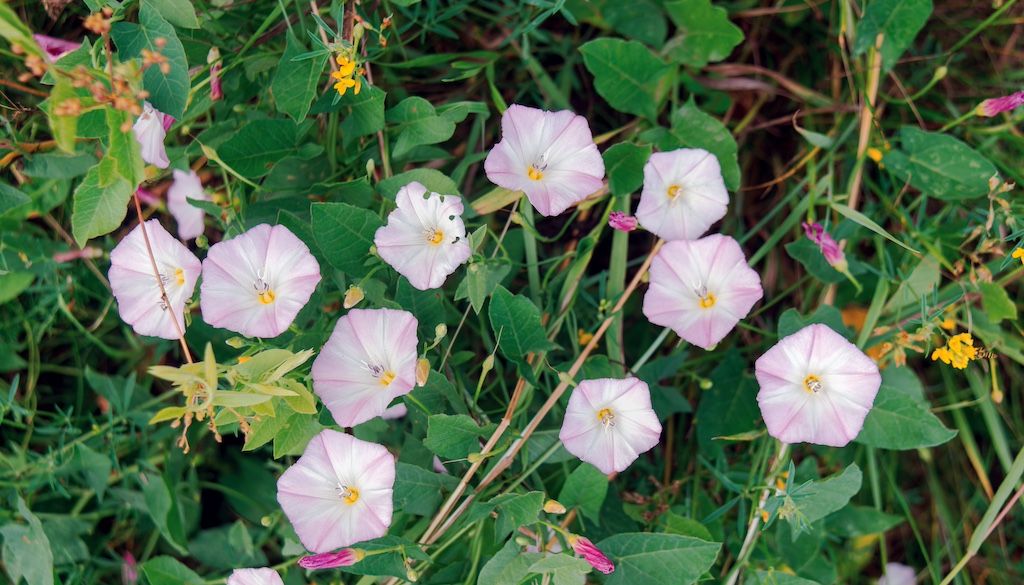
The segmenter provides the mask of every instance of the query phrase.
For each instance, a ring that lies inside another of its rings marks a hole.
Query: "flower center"
[[[699,298],[699,302],[700,308],[707,309],[713,307],[716,303],[717,300],[715,294],[708,292]]]
[[[262,269],[257,272],[257,277],[253,284],[254,289],[261,304],[266,305],[272,304],[275,300],[276,296],[266,279],[265,271]]]
[[[543,177],[543,168],[538,168],[536,164],[534,164],[529,166],[527,170],[527,174],[530,179],[534,181],[540,181]]]
[[[355,504],[360,499],[360,493],[358,489],[354,487],[342,485],[339,483],[336,488],[337,494],[346,504],[351,505]]]
[[[803,381],[803,387],[806,392],[814,394],[819,393],[823,389],[823,385],[819,377],[813,374],[808,374]]]
[[[426,241],[430,244],[436,246],[441,244],[444,238],[444,233],[441,229],[437,228],[428,229],[425,233]]]
[[[363,363],[373,377],[377,379],[381,386],[386,388],[397,378],[394,372],[386,368],[382,365],[372,365]]]
[[[597,414],[597,419],[606,427],[611,427],[615,425],[614,420],[615,416],[613,410],[607,407],[600,410]]]
[[[180,286],[184,285],[185,281],[185,276],[183,268],[177,268],[174,274],[176,282]]]
[[[666,192],[668,197],[671,202],[677,199],[681,193],[681,186],[673,184],[668,187]]]

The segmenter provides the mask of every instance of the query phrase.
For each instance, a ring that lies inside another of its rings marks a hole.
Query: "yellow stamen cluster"
[[[441,229],[435,228],[428,231],[427,234],[427,242],[432,245],[439,245],[443,242],[444,238],[444,233]]]
[[[974,347],[972,336],[968,333],[961,333],[950,338],[946,346],[935,349],[932,354],[931,358],[933,361],[940,360],[944,363],[958,369],[965,369],[970,361],[978,357],[978,350]]]
[[[360,497],[360,493],[358,489],[354,487],[344,486],[340,494],[341,497],[344,502],[349,505],[354,505],[358,501]]]
[[[670,200],[675,200],[681,193],[681,187],[673,184],[667,188],[667,195]]]
[[[351,88],[356,96],[361,92],[361,76],[364,71],[362,67],[357,67],[357,63],[353,60],[344,56],[337,57],[338,70],[331,73],[331,77],[337,81],[334,85],[334,89],[342,96]]]
[[[602,408],[597,414],[597,418],[602,424],[606,426],[613,425],[613,423],[615,416],[611,408]]]
[[[383,387],[387,387],[395,380],[396,376],[392,371],[389,370],[380,375],[379,382]]]
[[[261,304],[267,305],[272,304],[275,300],[275,296],[274,291],[268,288],[264,291],[258,293],[258,299]]]
[[[183,268],[177,268],[174,274],[177,285],[181,286],[185,284],[185,276]]]
[[[808,374],[803,381],[803,387],[806,392],[813,394],[820,392],[822,390],[823,386],[820,378],[813,374]]]
[[[528,178],[534,181],[539,181],[544,177],[543,172],[534,165],[530,165],[527,170]]]
[[[717,301],[716,296],[712,293],[708,292],[700,298],[699,301],[699,306],[703,309],[707,309],[713,307]]]

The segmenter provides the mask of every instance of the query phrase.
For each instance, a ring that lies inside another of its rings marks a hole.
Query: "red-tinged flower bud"
[[[605,574],[611,574],[615,569],[614,565],[588,538],[577,535],[570,535],[568,540],[574,551],[578,555],[586,561],[597,570]]]
[[[977,115],[984,117],[992,117],[1002,113],[1011,111],[1024,104],[1024,91],[1020,91],[1009,95],[985,100],[976,109]]]
[[[318,554],[302,557],[298,563],[301,567],[313,570],[334,568],[353,565],[361,560],[365,557],[365,552],[360,549],[343,549],[336,552]]]
[[[807,237],[818,246],[826,260],[832,267],[841,272],[846,272],[848,265],[845,255],[837,242],[824,230],[823,226],[817,223],[809,224],[805,222],[802,225]]]
[[[631,216],[619,211],[615,211],[610,214],[609,219],[609,226],[619,231],[628,232],[633,231],[637,229],[638,223],[636,217]]]

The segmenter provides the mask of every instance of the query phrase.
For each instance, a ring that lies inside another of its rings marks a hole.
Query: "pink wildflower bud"
[[[220,51],[215,47],[210,49],[207,58],[207,62],[211,65],[210,70],[210,95],[212,101],[217,101],[223,98],[223,94],[220,75],[222,68],[222,63],[220,59]]]
[[[140,200],[148,205],[156,207],[160,204],[160,197],[155,194],[151,191],[141,186],[137,188],[136,193]]]
[[[162,117],[162,126],[165,132],[167,132],[176,120],[174,117],[167,114],[161,113]]]
[[[334,568],[353,565],[361,560],[365,557],[365,553],[362,549],[345,549],[335,552],[324,553],[307,556],[301,558],[298,563],[301,567],[313,570]]]
[[[1024,91],[1020,91],[1006,96],[984,100],[976,109],[977,115],[984,117],[992,117],[1002,113],[1011,111],[1019,107],[1024,104]]]
[[[610,213],[609,220],[609,226],[616,230],[624,232],[629,232],[634,230],[637,228],[638,222],[636,218],[619,211],[615,211]]]
[[[135,585],[138,581],[138,569],[136,559],[130,551],[125,551],[123,554],[123,560],[121,568],[122,581],[124,585]]]
[[[597,570],[605,574],[611,574],[615,569],[614,565],[590,540],[585,537],[573,534],[569,536],[569,543],[575,553],[581,557]]]
[[[845,258],[845,255],[837,243],[824,229],[821,225],[817,223],[809,224],[805,222],[802,225],[807,237],[818,246],[826,260],[832,267],[841,272],[846,272],[848,268],[848,264]]]
[[[53,260],[58,263],[64,263],[79,259],[90,259],[102,257],[102,250],[92,247],[86,247],[79,250],[71,250],[64,252],[58,252],[53,255]]]

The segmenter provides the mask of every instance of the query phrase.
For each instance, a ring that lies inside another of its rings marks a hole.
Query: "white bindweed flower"
[[[640,202],[636,211],[636,217],[644,228],[666,240],[689,240],[698,238],[726,214],[728,196],[717,157],[704,149],[684,149],[652,154],[644,168],[644,181]]]
[[[231,330],[250,337],[275,337],[285,331],[308,301],[321,278],[318,263],[304,243],[284,226],[261,224],[232,239],[220,242],[211,247],[203,264],[203,282],[201,286],[201,308],[204,320],[211,325]]]
[[[898,563],[888,563],[885,565],[884,576],[877,581],[877,585],[914,585],[917,581],[916,576],[916,572],[912,567]]]
[[[173,182],[168,191],[168,209],[177,222],[179,238],[186,240],[193,239],[203,234],[205,227],[204,222],[205,212],[189,203],[188,198],[199,200],[209,201],[210,197],[204,190],[199,176],[193,171],[184,171],[176,169],[173,172]]]
[[[226,585],[283,585],[282,579],[278,573],[270,568],[245,568],[241,569],[235,569],[227,579]]]
[[[623,379],[597,379],[581,381],[570,396],[559,437],[565,447],[570,453],[595,466],[605,474],[623,471],[641,454],[657,445],[662,428],[657,416],[651,406],[650,392],[646,383],[634,377]]]
[[[328,429],[322,431],[310,441],[300,459],[283,473],[277,483],[277,499],[303,545],[313,553],[323,553],[385,535],[391,523],[393,510],[392,493],[396,470],[395,459],[384,446],[357,439],[350,435]]]
[[[644,297],[643,312],[650,322],[673,329],[683,339],[706,350],[711,349],[724,338],[763,296],[759,275],[750,268],[739,245],[732,237],[714,234],[698,240],[688,241],[684,240],[667,242],[656,256],[650,268],[650,287]]]
[[[532,205],[541,214],[547,216],[557,215],[601,189],[605,171],[603,159],[594,142],[587,120],[567,110],[553,112],[512,104],[501,118],[502,138],[492,149],[485,160],[485,172],[492,182],[507,189],[524,192]]]
[[[159,273],[159,278],[155,275],[141,226],[137,226],[123,238],[110,254],[111,266],[108,274],[113,294],[117,300],[119,313],[124,321],[132,326],[136,333],[168,339],[176,339],[185,329],[184,315],[186,302],[191,298],[201,270],[201,263],[195,255],[163,228],[157,220],[150,220],[144,223]],[[161,282],[171,304],[166,305],[161,296]],[[178,326],[171,319],[172,312]]]
[[[466,235],[466,230],[461,216],[464,210],[462,200],[457,196],[428,193],[426,187],[417,182],[412,182],[400,189],[396,196],[397,208],[389,214],[387,225],[378,228],[375,234],[374,243],[381,258],[409,280],[414,287],[421,290],[433,289],[442,286],[446,278],[470,257],[471,251]]]
[[[812,324],[782,339],[755,361],[755,374],[760,387],[757,400],[769,434],[784,443],[804,442],[842,448],[855,438],[861,430],[881,383],[881,377],[876,363],[841,335],[824,324]]]
[[[351,427],[384,414],[393,400],[410,392],[416,384],[417,340],[417,319],[407,311],[387,309],[354,309],[339,319],[330,337],[313,363],[311,372],[314,390],[340,426]]]
[[[133,125],[133,133],[141,148],[141,155],[144,161],[163,169],[167,168],[170,164],[165,150],[164,141],[166,136],[165,115],[157,110],[148,102],[144,102],[142,113]]]

